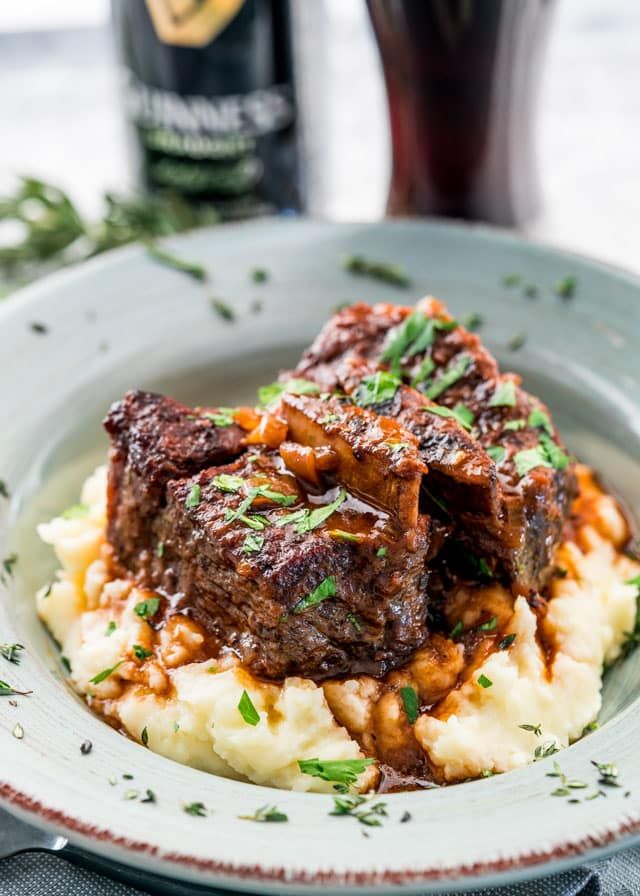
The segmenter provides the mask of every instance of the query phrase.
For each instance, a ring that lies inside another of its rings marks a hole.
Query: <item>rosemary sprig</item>
[[[5,282],[8,291],[54,269],[84,260],[111,249],[138,241],[152,244],[159,238],[218,222],[218,215],[210,206],[193,207],[175,195],[167,194],[152,196],[123,196],[108,192],[103,197],[104,208],[100,219],[92,221],[84,217],[68,194],[55,185],[33,177],[21,178],[14,193],[0,198],[0,221],[18,222],[22,235],[16,242],[0,247],[0,280]]]

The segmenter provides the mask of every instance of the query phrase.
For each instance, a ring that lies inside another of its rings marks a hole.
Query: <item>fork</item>
[[[65,848],[69,842],[65,837],[52,833],[39,830],[9,814],[6,810],[0,809],[0,860],[28,850],[40,850],[52,852],[57,852]]]
[[[60,857],[88,870],[101,874],[137,890],[131,890],[132,896],[150,894],[159,896],[232,896],[227,891],[214,887],[183,883],[165,878],[152,873],[125,866],[85,852],[74,847],[64,836],[40,830],[15,817],[0,807],[0,861],[26,851],[40,851],[60,855]]]

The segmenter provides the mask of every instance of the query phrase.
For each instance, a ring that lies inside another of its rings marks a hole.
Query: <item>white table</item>
[[[539,128],[539,154],[544,203],[542,216],[528,228],[538,237],[640,271],[640,3],[629,0],[558,0],[541,93]],[[11,173],[35,173],[64,185],[88,212],[96,213],[102,190],[129,186],[129,174],[119,102],[117,76],[107,28],[92,27],[78,30],[0,34],[0,177],[4,182]],[[303,23],[297,35],[298,54],[303,61],[304,107],[311,178],[310,212],[335,219],[375,219],[383,214],[389,159],[385,96],[363,0],[295,0],[297,22]]]

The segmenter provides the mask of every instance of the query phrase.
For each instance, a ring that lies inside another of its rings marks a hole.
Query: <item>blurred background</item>
[[[528,189],[527,180],[539,181],[537,210],[525,207],[510,218],[485,205],[468,216],[511,225],[551,242],[640,271],[640,52],[640,4],[621,0],[505,0],[497,6],[493,0],[426,0],[426,5],[459,20],[497,8],[499,17],[530,4],[550,17],[548,34],[530,36],[535,23],[514,24],[513,40],[538,43],[533,48],[519,45],[513,66],[493,73],[497,87],[527,77],[528,54],[542,54],[540,68],[530,68],[537,100],[528,110],[527,85],[515,85],[515,113],[531,118],[531,136],[514,136],[516,154],[534,153],[536,163],[517,161],[514,178]],[[31,0],[25,3],[0,3],[0,194],[12,194],[18,174],[38,177],[63,187],[87,216],[100,216],[104,191],[132,191],[139,185],[131,154],[132,134],[126,129],[122,85],[122,23],[119,57],[110,24],[110,0]],[[304,194],[303,209],[314,215],[339,220],[373,220],[385,215],[391,175],[392,153],[386,90],[370,13],[378,9],[380,35],[402,2],[348,0],[291,0],[290,6],[297,106],[296,136]],[[465,51],[462,65],[473,82],[474,55]],[[499,128],[526,127],[520,122],[501,121]],[[404,209],[420,213],[442,210],[422,207]],[[418,51],[426,35],[414,31]],[[446,103],[433,113],[448,118]],[[424,76],[442,77],[442,71],[433,69]],[[402,70],[402,55],[391,64]]]

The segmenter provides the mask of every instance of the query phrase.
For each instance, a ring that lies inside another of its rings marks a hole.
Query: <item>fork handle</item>
[[[56,834],[40,830],[0,809],[0,859],[8,857],[27,850],[38,849],[56,851],[63,849],[67,844],[66,838]]]

